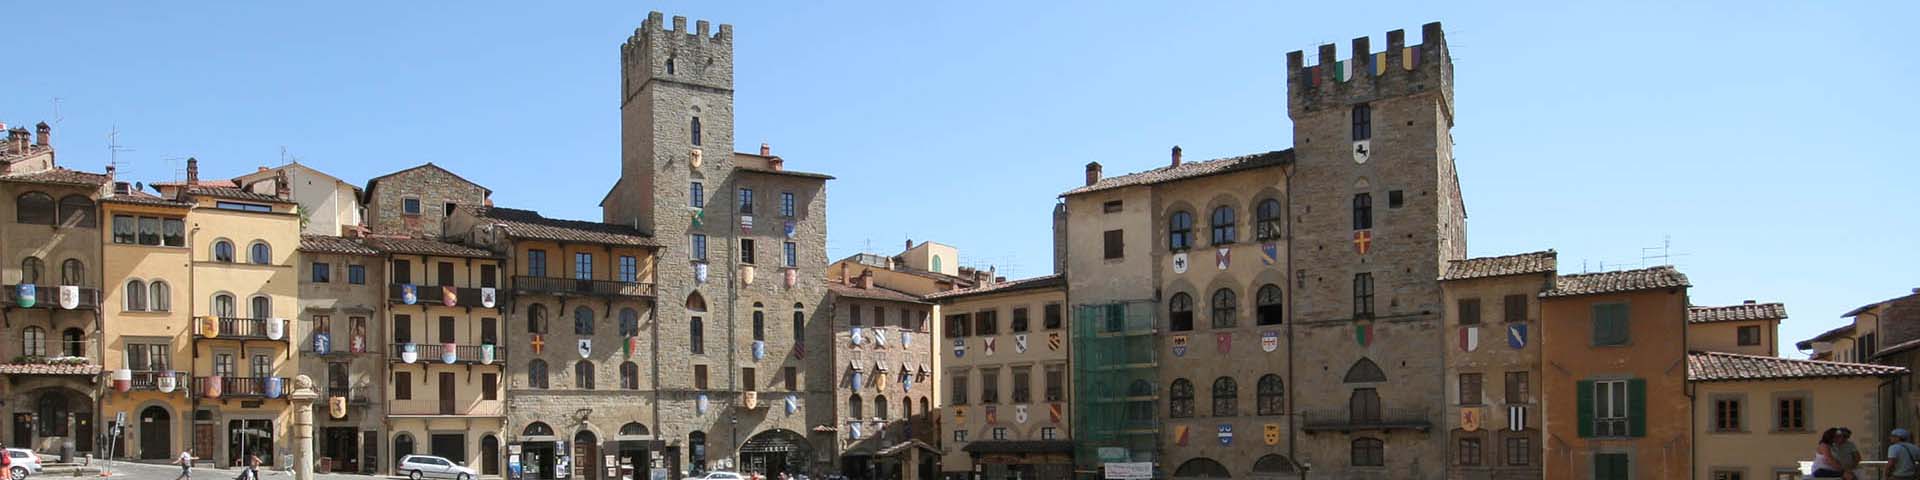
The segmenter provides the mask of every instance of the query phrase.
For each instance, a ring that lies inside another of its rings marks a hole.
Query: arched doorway
[[[140,452],[139,458],[153,460],[163,460],[171,457],[171,414],[163,407],[157,405],[147,407],[139,412],[138,425]]]
[[[811,457],[811,448],[804,436],[790,430],[774,429],[756,434],[748,439],[741,447],[741,473],[758,472],[768,478],[778,478],[781,473],[802,473],[806,471],[806,465]]]
[[[479,453],[480,459],[480,473],[483,475],[499,475],[499,440],[494,436],[489,434],[483,436],[480,442]]]
[[[550,426],[540,422],[534,422],[523,429],[520,440],[524,451],[523,468],[527,479],[545,479],[556,478],[555,472],[558,462],[555,443],[559,440]]]
[[[1217,478],[1221,479],[1232,478],[1225,466],[1209,458],[1201,457],[1189,460],[1179,466],[1173,474],[1173,478]]]
[[[1297,473],[1292,461],[1285,456],[1276,454],[1269,454],[1258,459],[1254,464],[1251,472],[1253,477],[1257,479],[1272,479],[1277,480],[1297,477]]]
[[[573,440],[573,477],[582,480],[596,480],[602,476],[599,470],[599,447],[596,435],[589,430],[581,430],[576,433]]]
[[[415,453],[415,443],[413,437],[407,433],[400,433],[395,437],[393,451],[393,459],[397,467],[399,460],[407,456]]]
[[[653,439],[648,428],[639,422],[630,422],[621,426],[614,440],[615,447],[617,451],[617,459],[624,475],[627,469],[632,469],[632,475],[636,478],[647,478],[646,474],[651,466],[651,453],[649,449],[650,444]]]

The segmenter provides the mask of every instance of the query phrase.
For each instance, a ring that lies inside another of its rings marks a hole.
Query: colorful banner
[[[1370,346],[1374,339],[1374,335],[1373,322],[1368,319],[1360,319],[1355,322],[1355,337],[1356,341],[1360,346],[1365,347]]]
[[[458,302],[458,296],[456,287],[449,285],[444,285],[441,287],[443,299],[442,298],[443,305],[450,307],[457,306]]]
[[[489,344],[483,344],[480,348],[481,363],[490,365],[493,364],[496,359],[496,349],[495,345]]]
[[[113,371],[112,379],[112,383],[115,390],[123,393],[131,391],[132,386],[132,370],[128,369],[118,369]]]
[[[1016,349],[1016,353],[1025,353],[1028,349],[1028,334],[1015,334],[1014,336]]]
[[[497,303],[497,290],[493,287],[482,287],[481,290],[480,301],[482,306],[486,308],[494,308]]]
[[[401,358],[404,363],[412,364],[418,360],[418,350],[416,344],[412,343],[406,343],[401,345]]]
[[[1231,349],[1233,336],[1231,332],[1224,333],[1216,333],[1216,339],[1217,349],[1218,353],[1225,355],[1230,353]]]
[[[401,284],[401,299],[403,304],[412,305],[416,304],[418,300],[417,289],[414,284]]]
[[[1222,271],[1227,270],[1230,264],[1231,250],[1227,247],[1220,247],[1216,249],[1216,256],[1217,268]]]
[[[1050,351],[1058,351],[1063,345],[1063,338],[1059,332],[1050,332],[1048,335],[1048,344]]]
[[[442,347],[441,358],[444,364],[454,364],[458,359],[457,348],[459,347],[454,343],[445,343],[440,346]]]
[[[1232,424],[1218,424],[1217,428],[1219,443],[1224,446],[1231,446],[1233,439],[1233,431]]]
[[[1458,343],[1461,349],[1466,352],[1474,352],[1479,347],[1479,332],[1480,328],[1476,326],[1460,327]]]
[[[1277,243],[1273,242],[1262,243],[1260,250],[1261,254],[1261,259],[1263,266],[1271,266],[1279,263]]]
[[[24,283],[17,286],[16,304],[24,308],[31,308],[37,303],[36,292],[36,285],[28,283]]]
[[[1508,324],[1507,331],[1508,342],[1511,348],[1518,349],[1522,349],[1526,347],[1527,343],[1527,324],[1523,323]]]
[[[1184,357],[1188,350],[1188,336],[1184,335],[1176,335],[1171,337],[1171,352],[1176,357]]]
[[[80,291],[78,286],[66,286],[64,285],[59,288],[59,303],[62,309],[72,310],[77,308],[79,303]],[[154,299],[154,303],[158,303],[161,299]]]
[[[265,396],[271,399],[277,399],[281,397],[284,387],[284,379],[280,377],[267,377],[264,382]]]
[[[223,377],[214,376],[205,378],[205,388],[203,394],[204,397],[212,399],[220,398],[222,394],[223,381]]]
[[[1279,332],[1275,331],[1264,331],[1261,335],[1261,349],[1265,352],[1273,352],[1277,350],[1279,346]]]

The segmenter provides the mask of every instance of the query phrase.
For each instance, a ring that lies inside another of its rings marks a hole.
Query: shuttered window
[[[1597,304],[1592,307],[1592,322],[1593,332],[1592,345],[1597,346],[1614,346],[1627,345],[1630,339],[1629,330],[1629,312],[1628,305],[1623,303],[1613,303],[1609,304]]]
[[[1576,391],[1579,436],[1585,438],[1608,437],[1643,437],[1645,433],[1645,380],[1636,378],[1623,380],[1588,380],[1578,382]]]

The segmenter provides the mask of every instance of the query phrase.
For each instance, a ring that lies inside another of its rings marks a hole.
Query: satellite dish
[[[135,185],[135,191],[143,191],[144,187],[143,182],[136,182]]]

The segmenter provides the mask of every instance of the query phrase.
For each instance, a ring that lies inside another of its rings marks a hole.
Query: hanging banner
[[[418,360],[418,353],[416,344],[412,343],[405,343],[401,345],[401,358],[404,363],[412,364]]]
[[[494,308],[497,303],[497,291],[495,287],[481,287],[480,303],[485,308]]]
[[[284,337],[286,332],[287,320],[283,318],[270,318],[265,321],[265,332],[268,339],[276,341],[280,340]]]
[[[797,269],[793,268],[786,268],[783,274],[784,278],[784,284],[786,288],[793,288],[797,282]]]
[[[1265,352],[1273,352],[1277,350],[1279,346],[1279,332],[1275,331],[1263,331],[1261,337],[1261,349]]]
[[[1222,354],[1226,354],[1230,353],[1233,338],[1232,333],[1229,332],[1225,333],[1216,333],[1216,341],[1218,353]]]
[[[418,300],[417,288],[412,284],[401,284],[401,299],[403,304],[410,305],[416,304]]]
[[[1459,424],[1461,429],[1467,432],[1473,432],[1479,430],[1481,426],[1482,415],[1477,407],[1465,407],[1460,409],[1459,414]]]
[[[533,353],[537,355],[543,352],[545,343],[543,334],[533,334],[529,344]]]
[[[493,364],[496,358],[496,349],[495,345],[489,344],[483,344],[480,348],[480,354],[481,356],[480,363],[489,365]]]
[[[1388,57],[1386,52],[1382,52],[1373,54],[1368,66],[1372,76],[1380,76],[1387,72],[1388,64]]]
[[[1370,147],[1370,139],[1365,140],[1357,140],[1352,142],[1352,149],[1353,161],[1357,164],[1366,164],[1370,159],[1372,151]]]
[[[1524,405],[1510,405],[1508,408],[1508,422],[1510,431],[1521,431],[1525,429],[1527,424],[1527,407]]]
[[[577,340],[577,349],[580,356],[582,359],[590,357],[592,349],[591,339],[582,338]]]
[[[453,343],[445,343],[441,345],[442,350],[441,357],[444,364],[454,364],[458,359],[457,344]]]
[[[1185,446],[1188,444],[1189,430],[1188,426],[1184,425],[1175,425],[1173,432],[1173,443],[1178,446]]]
[[[1176,335],[1171,337],[1171,352],[1176,357],[1184,357],[1188,350],[1188,336],[1184,335]]]
[[[855,440],[861,439],[863,434],[861,424],[856,421],[852,422],[849,422],[849,427],[850,433],[849,438]]]
[[[784,221],[783,231],[785,238],[791,239],[795,237],[796,233],[796,227],[795,222],[791,220]]]
[[[631,358],[641,349],[640,337],[636,336],[629,336],[625,342],[623,342],[623,351],[625,358]]]
[[[1015,405],[1015,420],[1017,424],[1026,424],[1029,418],[1028,411],[1028,405]]]
[[[1370,230],[1359,230],[1354,232],[1353,237],[1353,241],[1357,254],[1362,255],[1368,254],[1370,250],[1372,236]]]
[[[1016,353],[1025,353],[1028,349],[1028,334],[1015,334],[1014,336],[1016,349]]]
[[[742,233],[749,233],[752,229],[755,221],[751,215],[742,215],[740,218],[740,229]]]
[[[197,324],[198,334],[207,338],[218,338],[220,331],[218,318],[211,316],[201,316]]]
[[[220,398],[222,394],[222,389],[223,377],[215,376],[210,377],[205,377],[203,396],[207,398],[214,399]]]
[[[1356,341],[1360,346],[1365,347],[1370,346],[1374,338],[1373,322],[1369,319],[1361,319],[1355,321],[1355,337]]]
[[[350,352],[355,353],[363,353],[367,351],[366,336],[366,324],[364,318],[354,318],[350,334]]]
[[[752,286],[755,276],[755,265],[741,265],[741,280],[743,285],[748,286]]]
[[[1266,445],[1272,446],[1278,444],[1281,436],[1281,427],[1277,424],[1268,423],[1263,426],[1263,439]]]
[[[797,411],[797,396],[790,394],[785,399],[785,412],[790,415]]]
[[[1526,347],[1527,343],[1527,324],[1522,323],[1508,324],[1507,331],[1508,342],[1511,348],[1518,349],[1522,349]]]
[[[743,392],[743,405],[746,410],[751,410],[757,409],[759,405],[757,391],[750,390]]]
[[[64,285],[59,288],[59,303],[62,309],[72,310],[78,308],[80,291],[78,286],[66,286]],[[157,304],[160,299],[153,299]]]
[[[450,307],[457,306],[458,302],[457,288],[451,285],[443,285],[441,288],[443,297],[442,301],[444,305]]]
[[[345,419],[348,413],[348,401],[347,397],[341,396],[333,396],[328,398],[329,412],[332,419]]]
[[[326,355],[331,353],[331,344],[330,333],[326,332],[316,332],[314,335],[314,342],[313,349],[316,354],[321,355]]]
[[[1279,263],[1277,243],[1272,242],[1262,243],[1260,250],[1261,254],[1261,259],[1263,266],[1272,266]]]
[[[880,328],[876,327],[871,330],[874,341],[877,347],[886,347],[886,337],[884,333]]]
[[[996,353],[996,339],[993,337],[986,337],[982,339],[984,355],[991,356]]]
[[[1217,268],[1223,271],[1228,269],[1230,262],[1231,250],[1227,247],[1221,247],[1216,249],[1216,256]]]
[[[697,283],[703,284],[708,281],[708,265],[704,263],[699,263],[694,266],[695,278]]]
[[[281,397],[284,386],[284,379],[280,377],[267,377],[264,382],[265,396],[270,399],[277,399]]]
[[[1175,253],[1172,257],[1172,269],[1177,274],[1183,274],[1187,271],[1189,263],[1187,251]]]
[[[856,327],[851,327],[850,336],[850,341],[852,345],[857,346],[864,344],[866,336],[863,333],[863,327]]]
[[[696,407],[697,409],[697,413],[702,415],[706,414],[709,408],[709,402],[708,395],[704,393],[698,394]]]
[[[132,387],[132,370],[128,369],[118,369],[113,371],[112,378],[112,383],[115,390],[124,393],[130,391]]]
[[[997,406],[992,404],[983,406],[986,423],[991,424],[998,424],[997,411]]]
[[[1476,326],[1462,327],[1459,332],[1459,345],[1462,350],[1466,352],[1474,352],[1479,347],[1479,332],[1480,328]]]
[[[952,342],[953,355],[957,358],[965,357],[966,349],[966,344],[964,338],[955,338]]]
[[[174,392],[178,386],[177,377],[178,373],[173,371],[157,372],[156,386],[159,391],[164,394],[169,394]]]
[[[762,360],[765,356],[765,342],[757,340],[752,342],[752,355],[755,361]]]
[[[1403,47],[1402,58],[1402,66],[1404,70],[1412,70],[1416,69],[1419,63],[1419,57],[1420,51],[1418,46]]]
[[[965,407],[959,406],[953,406],[951,408],[954,414],[954,421],[955,425],[964,425],[965,421]]]
[[[1224,446],[1231,446],[1233,439],[1233,429],[1231,424],[1224,424],[1218,424],[1217,428],[1219,443]]]
[[[17,286],[17,291],[15,303],[19,306],[25,308],[30,308],[37,304],[36,291],[36,285],[28,283],[24,283]]]
[[[1061,334],[1057,332],[1050,332],[1048,335],[1048,346],[1050,351],[1058,351],[1063,345],[1063,338]]]
[[[1050,420],[1053,423],[1062,423],[1064,414],[1063,411],[1064,408],[1062,403],[1052,403],[1048,405],[1049,410]]]
[[[899,333],[900,343],[903,348],[907,348],[911,347],[912,341],[912,337],[907,330],[901,330]]]

